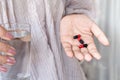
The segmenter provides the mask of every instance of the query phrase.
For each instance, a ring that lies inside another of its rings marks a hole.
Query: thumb
[[[108,44],[109,46],[109,42],[103,31],[94,23],[92,27],[91,28],[92,33],[93,33],[102,44],[107,46]]]

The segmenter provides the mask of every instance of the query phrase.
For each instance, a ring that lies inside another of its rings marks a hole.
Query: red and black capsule
[[[84,41],[81,39],[78,41],[82,44],[84,44]]]
[[[85,48],[83,47],[87,48],[88,44],[82,44],[78,47],[81,48]]]
[[[89,44],[84,44],[84,48],[85,46],[87,49],[88,45]]]
[[[78,46],[80,47],[78,48],[84,48],[84,45],[82,44]]]
[[[73,39],[77,39],[81,37],[80,33],[79,35],[75,35],[73,38]]]

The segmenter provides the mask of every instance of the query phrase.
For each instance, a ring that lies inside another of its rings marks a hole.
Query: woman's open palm
[[[88,17],[84,15],[78,14],[72,14],[74,15],[69,15],[64,17],[61,21],[60,30],[61,41],[63,46],[66,53],[69,57],[73,57],[73,56],[77,58],[78,60],[82,60],[85,59],[86,61],[90,61],[93,57],[97,59],[100,59],[101,57],[95,45],[93,37],[95,35],[100,42],[104,45],[109,45],[109,44],[108,40],[104,34],[96,24]],[[86,44],[88,44],[88,47],[86,48],[81,48],[77,47],[81,44],[80,43],[77,39],[73,39],[73,36],[77,35],[80,34],[82,39],[85,43]]]

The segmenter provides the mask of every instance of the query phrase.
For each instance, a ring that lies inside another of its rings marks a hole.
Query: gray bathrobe
[[[61,44],[60,39],[60,28],[59,30],[60,21],[65,15],[74,14],[84,14],[90,17],[91,17],[95,14],[93,12],[94,10],[93,5],[93,1],[91,0],[0,0],[1,1],[2,1],[6,4],[4,5],[3,6],[4,10],[3,17],[0,16],[0,23],[8,23],[8,22],[12,23],[16,22],[21,23],[29,23],[31,26],[31,33],[32,37],[31,44],[31,48],[30,52],[31,56],[31,76],[30,80],[86,80],[84,73],[81,67],[79,62],[75,58],[71,58],[67,57]]]

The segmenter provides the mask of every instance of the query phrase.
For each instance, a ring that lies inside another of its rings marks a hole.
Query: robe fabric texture
[[[32,38],[31,43],[31,48],[30,52],[31,56],[31,71],[30,69],[31,76],[30,80],[86,80],[84,73],[81,67],[79,62],[75,58],[71,58],[67,57],[61,44],[60,39],[60,22],[63,16],[76,13],[79,14],[84,14],[90,17],[92,17],[94,14],[93,1],[91,0],[0,0],[1,1],[5,4],[3,5],[2,5],[4,12],[2,16],[0,14],[0,24],[5,23],[29,23],[31,26],[31,34]]]

